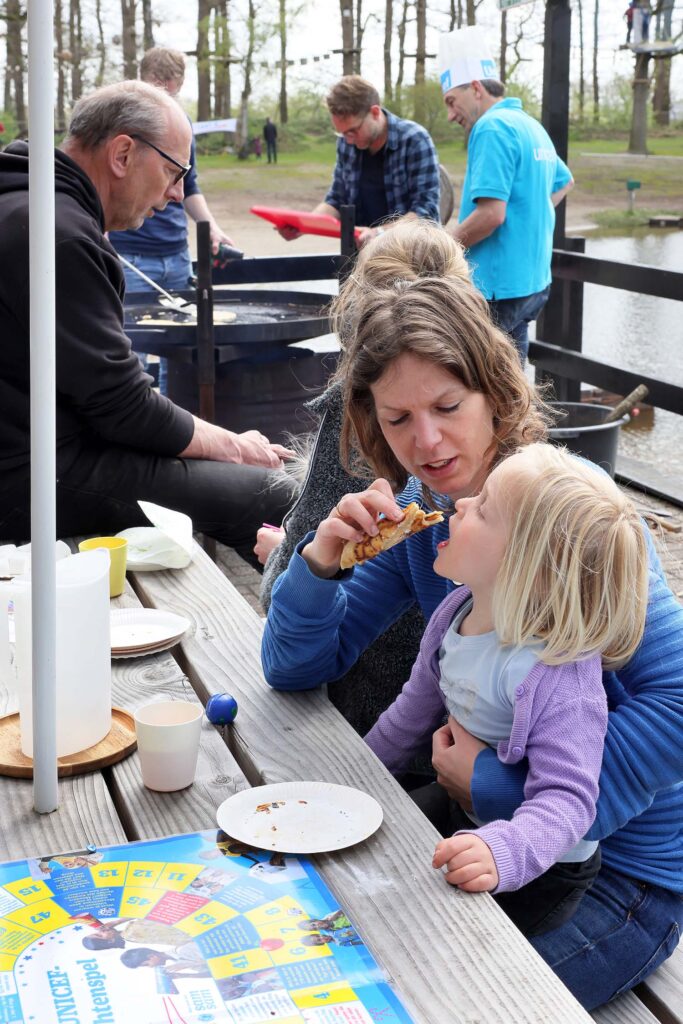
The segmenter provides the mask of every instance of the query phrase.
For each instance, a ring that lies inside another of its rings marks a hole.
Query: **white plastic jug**
[[[57,755],[62,757],[85,749],[103,739],[111,729],[111,661],[109,583],[109,553],[102,549],[77,554],[59,561],[56,566],[57,600],[56,627]],[[31,580],[28,572],[0,587],[0,656],[4,661],[1,674],[6,678],[15,676],[20,714],[21,748],[26,756],[33,757],[31,642]],[[15,642],[14,673],[8,671],[9,601],[14,603]]]

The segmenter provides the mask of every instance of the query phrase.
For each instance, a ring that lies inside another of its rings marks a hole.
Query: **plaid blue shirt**
[[[388,211],[392,216],[413,213],[420,217],[440,223],[439,202],[440,195],[438,159],[433,141],[425,128],[413,122],[399,118],[383,108],[388,124],[388,134],[385,146],[384,179]],[[362,166],[362,151],[340,137],[337,146],[337,159],[332,184],[324,201],[338,210],[341,205],[357,204]]]

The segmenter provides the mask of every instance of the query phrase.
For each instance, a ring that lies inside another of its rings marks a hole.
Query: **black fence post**
[[[213,320],[212,257],[209,221],[199,221],[197,226],[197,361],[199,396],[199,413],[201,418],[213,423],[215,419],[215,381],[216,377]]]
[[[342,260],[338,276],[340,287],[351,272],[357,255],[354,232],[355,226],[355,205],[343,205],[340,209],[341,233],[341,252]]]
[[[545,18],[542,123],[549,135],[560,158],[566,162],[568,154],[570,69],[571,15],[570,0],[547,0]],[[554,279],[552,285],[549,300],[537,321],[536,336],[541,340],[578,352],[582,351],[583,283]],[[578,401],[580,397],[580,383],[544,371],[540,362],[536,367],[537,380],[544,383],[551,382],[557,401]],[[557,206],[553,243],[555,248],[576,252],[585,252],[585,239],[566,239],[565,232],[566,199]]]
[[[575,281],[553,278],[549,300],[538,319],[536,329],[536,337],[541,340],[575,352],[582,352],[584,285],[582,281]],[[536,379],[538,383],[551,383],[556,401],[565,402],[575,402],[580,400],[580,382],[550,373],[544,371],[542,359],[536,362]],[[585,253],[585,238],[564,238],[564,246],[567,251]]]

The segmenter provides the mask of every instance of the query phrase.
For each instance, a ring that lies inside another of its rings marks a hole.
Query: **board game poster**
[[[0,865],[0,1024],[299,1024],[392,1024],[412,1021],[353,926],[308,859],[253,849],[215,830]]]

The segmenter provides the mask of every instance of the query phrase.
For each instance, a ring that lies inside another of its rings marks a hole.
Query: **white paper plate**
[[[160,653],[170,649],[176,645],[182,638],[183,634],[163,643],[141,648],[125,649],[112,650],[111,659],[137,658]]]
[[[171,645],[179,640],[191,624],[187,618],[164,610],[140,608],[113,609],[110,614],[111,646],[113,656],[119,653],[134,657],[134,648],[144,648],[140,653],[155,653],[164,645]]]
[[[379,828],[383,817],[382,808],[374,798],[354,788],[322,782],[307,781],[272,784],[238,792],[221,804],[217,811],[218,825],[231,837],[261,849],[296,854],[320,853],[344,848],[366,839]]]

